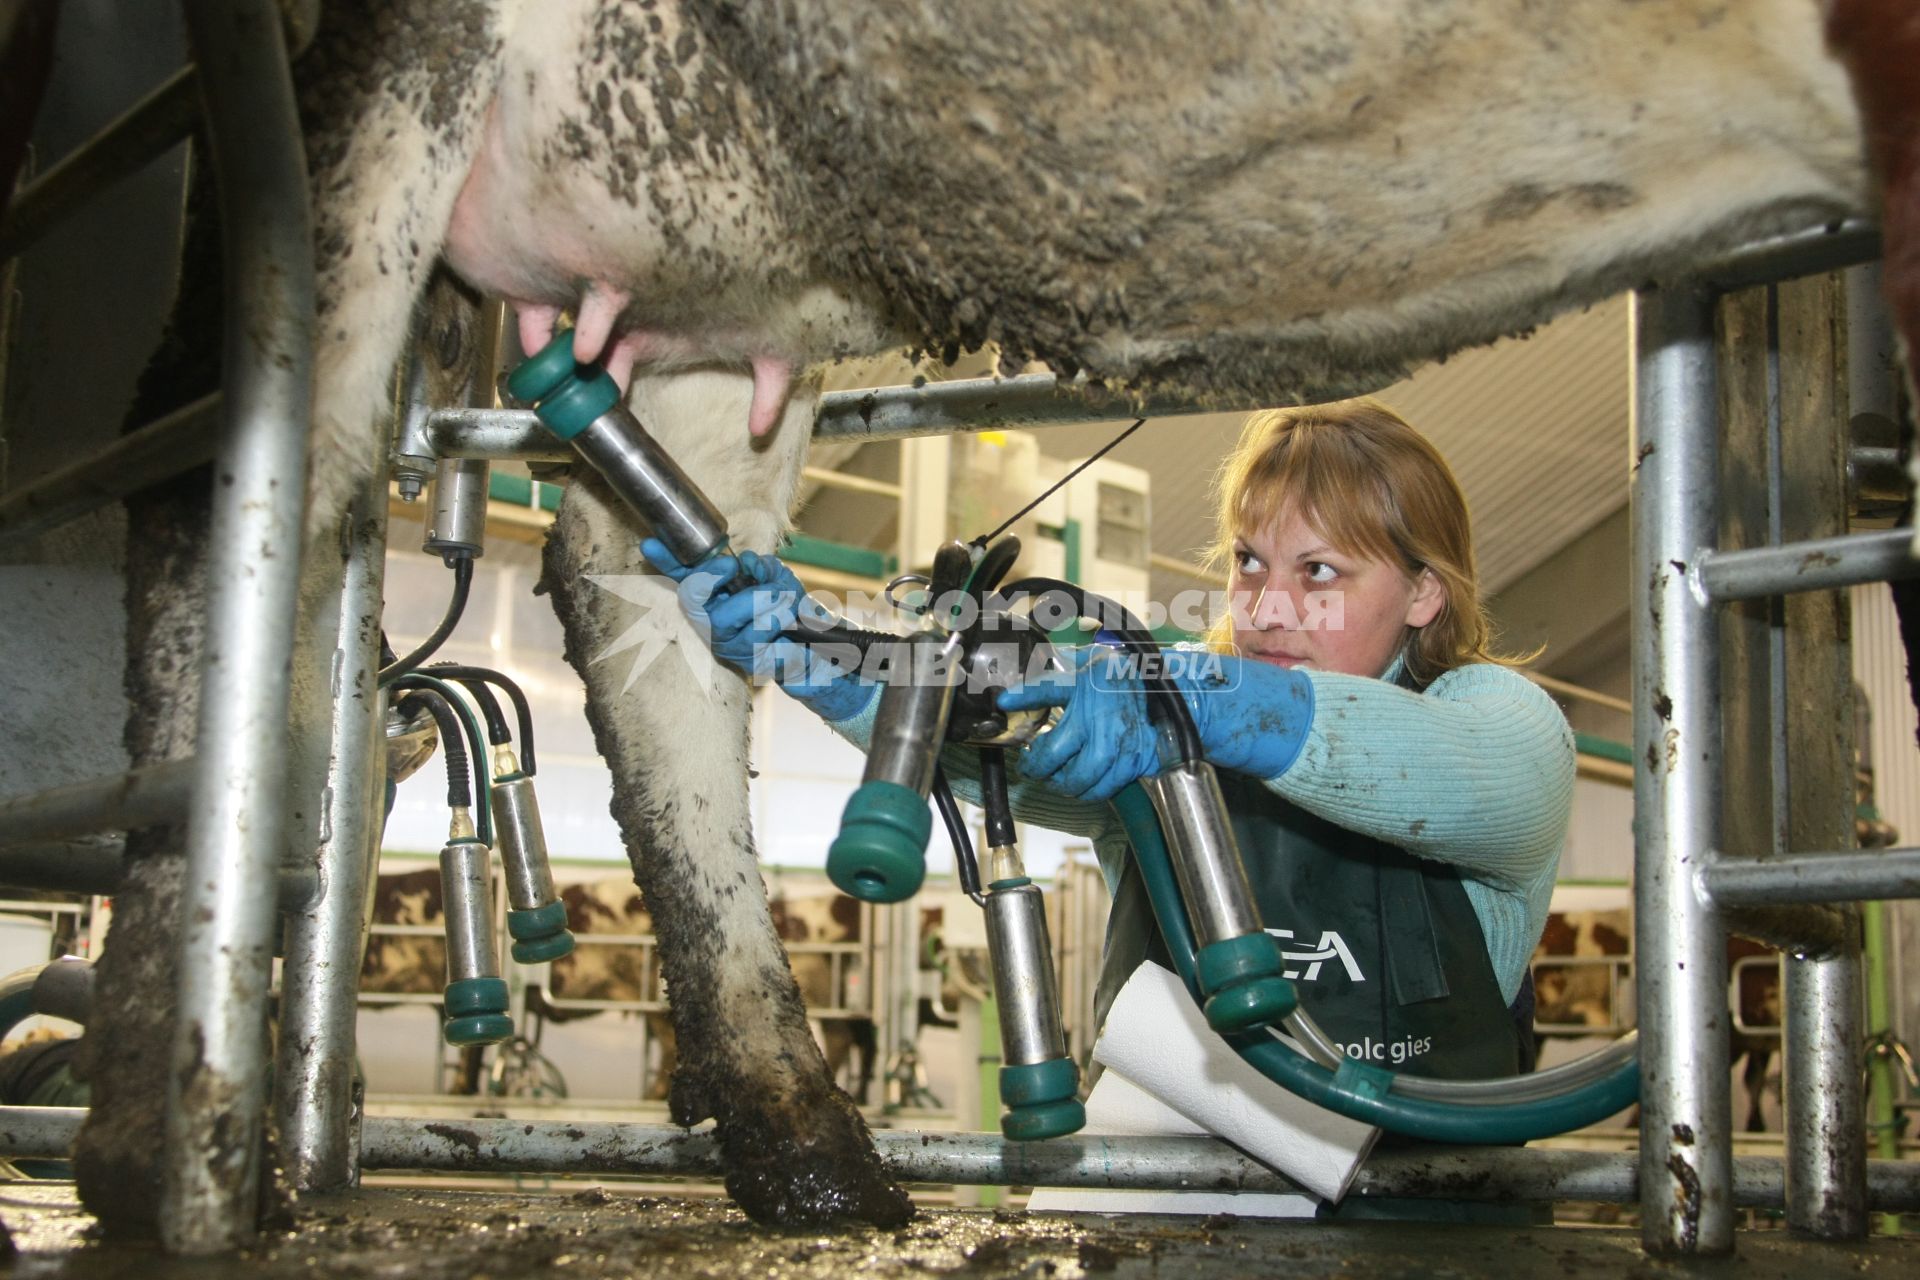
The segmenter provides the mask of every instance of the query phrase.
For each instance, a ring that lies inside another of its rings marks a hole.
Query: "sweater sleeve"
[[[1420,856],[1457,865],[1467,876],[1508,891],[1529,894],[1556,866],[1570,816],[1575,768],[1574,738],[1564,716],[1546,694],[1514,671],[1488,663],[1445,672],[1422,694],[1379,680],[1314,671],[1315,713],[1306,742],[1292,767],[1266,784],[1287,799],[1344,827],[1387,841]]]

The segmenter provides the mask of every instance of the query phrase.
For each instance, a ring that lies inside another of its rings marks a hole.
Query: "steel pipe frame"
[[[125,841],[122,836],[103,839],[84,839],[0,848],[0,885],[6,888],[42,890],[101,896],[109,896],[118,891],[125,877]]]
[[[1883,256],[1880,228],[1865,219],[1855,218],[1753,242],[1708,262],[1692,273],[1695,280],[1711,289],[1728,292],[1803,276],[1838,270],[1867,263]]]
[[[196,68],[189,64],[13,195],[0,226],[0,263],[23,252],[50,229],[104,189],[135,172],[190,135],[199,112],[199,88]],[[317,31],[319,0],[285,0],[282,6],[286,38],[294,56],[304,49]]]
[[[1652,1254],[1723,1254],[1732,1247],[1731,1125],[1725,990],[1727,964],[1722,923],[1689,874],[1720,842],[1719,624],[1716,612],[1695,594],[1685,565],[1717,545],[1717,379],[1713,290],[1685,284],[1635,293],[1632,310],[1635,342],[1632,551],[1633,689],[1635,744],[1635,935],[1642,1072],[1639,1182],[1643,1246]]]
[[[208,614],[202,670],[196,783],[190,806],[175,1035],[169,1064],[159,1218],[163,1243],[173,1253],[202,1254],[235,1249],[254,1235],[267,1076],[266,1007],[277,905],[274,878],[285,846],[289,750],[285,733],[299,575],[268,567],[296,565],[300,551],[311,389],[314,283],[306,164],[278,8],[273,0],[190,0],[183,6],[202,90],[221,202],[225,280],[223,427],[212,510]]]
[[[1790,543],[1783,546],[1712,552],[1696,559],[1689,572],[1701,600],[1710,603],[1766,598],[1776,595],[1834,589],[1895,578],[1920,576],[1920,562],[1912,556],[1913,530],[1903,528]]]
[[[1697,891],[1720,908],[1767,905],[1911,898],[1920,897],[1920,848],[1901,848],[1867,852],[1823,852],[1790,854],[1767,858],[1716,856],[1695,872]]]
[[[1650,1252],[1722,1252],[1732,1245],[1720,1222],[1727,1197],[1720,1173],[1729,1140],[1692,1122],[1710,1115],[1716,1129],[1726,1122],[1724,1038],[1709,1034],[1701,1045],[1685,1014],[1725,981],[1723,952],[1702,956],[1698,941],[1719,936],[1726,907],[1791,909],[1787,931],[1831,932],[1806,903],[1880,896],[1875,885],[1909,879],[1908,892],[1920,892],[1920,868],[1882,862],[1883,855],[1799,855],[1732,863],[1717,853],[1721,778],[1711,698],[1718,684],[1718,603],[1841,586],[1914,572],[1908,531],[1811,541],[1725,554],[1716,551],[1717,466],[1712,454],[1718,373],[1712,362],[1713,286],[1636,294],[1636,500],[1635,537],[1634,586],[1651,598],[1635,614],[1635,696],[1636,729],[1648,752],[1636,789],[1642,1020],[1666,1024],[1653,1054],[1645,1055],[1642,1123],[1643,1241]],[[1865,1235],[1864,1106],[1854,1061],[1860,1030],[1858,912],[1842,910],[1840,945],[1789,960],[1785,1057],[1791,1062],[1784,1178],[1789,1226],[1823,1239]],[[1698,1086],[1700,1065],[1713,1069],[1722,1088],[1663,1098],[1658,1073],[1696,1072],[1686,1085]],[[1678,487],[1688,467],[1706,480],[1692,501]],[[1753,279],[1714,280],[1721,288],[1791,272],[1785,263]],[[1847,265],[1843,257],[1811,264],[1817,270]],[[1662,955],[1645,949],[1663,937],[1669,944]],[[1647,798],[1665,802],[1657,812],[1643,807]]]
[[[75,838],[177,821],[187,813],[195,775],[195,757],[157,764],[107,777],[35,792],[0,803],[0,856],[8,846],[60,842]]]
[[[1823,958],[1837,954],[1859,942],[1858,921],[1840,908],[1804,903],[1790,905],[1752,906],[1723,910],[1723,918],[1728,934],[1756,941],[1797,958]]]
[[[877,1130],[872,1137],[890,1175],[916,1183],[1298,1192],[1297,1184],[1213,1137],[1077,1135],[1034,1143],[1012,1143],[998,1134]],[[722,1173],[718,1144],[709,1132],[613,1123],[370,1117],[365,1123],[364,1168],[434,1171],[610,1174],[713,1177]],[[1634,1154],[1515,1148],[1441,1148],[1413,1154],[1376,1154],[1357,1172],[1351,1194],[1363,1198],[1380,1196],[1503,1201],[1633,1201],[1638,1194],[1638,1161]],[[1731,1197],[1739,1207],[1778,1208],[1784,1203],[1782,1162],[1766,1156],[1734,1160]],[[1894,1212],[1920,1207],[1920,1161],[1875,1162],[1870,1191],[1875,1208]]]
[[[914,1183],[1292,1192],[1296,1184],[1214,1137],[1077,1135],[1038,1143],[1013,1143],[994,1133],[879,1130],[873,1134],[881,1159],[893,1177]],[[721,1173],[719,1147],[709,1132],[690,1132],[676,1127],[583,1122],[369,1117],[365,1123],[365,1168],[428,1171],[714,1177]],[[1633,1154],[1533,1148],[1439,1148],[1412,1154],[1384,1153],[1373,1156],[1356,1174],[1351,1195],[1531,1202],[1631,1202],[1638,1198],[1638,1162]],[[0,1108],[0,1158],[57,1158],[67,1155],[86,1113],[82,1108]],[[1784,1203],[1784,1172],[1777,1157],[1735,1157],[1731,1193],[1738,1208],[1779,1209]],[[1874,1161],[1869,1172],[1869,1207],[1884,1212],[1920,1211],[1920,1161]]]
[[[1785,1103],[1784,1185],[1788,1228],[1820,1239],[1849,1240],[1867,1236],[1868,1209],[1861,1191],[1867,1186],[1866,1113],[1860,1050],[1865,1041],[1860,909],[1851,905],[1845,909],[1854,934],[1850,944],[1825,957],[1789,957],[1784,982],[1783,1096]]]
[[[0,887],[34,889],[109,897],[120,889],[125,873],[125,837],[115,836],[107,839],[60,841],[43,844],[0,848]],[[319,894],[319,878],[313,866],[282,867],[276,873],[280,909],[293,912],[302,908]]]
[[[0,223],[0,261],[16,256],[103,189],[138,170],[190,135],[198,112],[198,83],[194,67],[180,70],[17,193]]]
[[[316,870],[322,892],[286,919],[274,1101],[283,1166],[295,1191],[338,1189],[357,1181],[356,1103],[353,1092],[358,989],[366,938],[368,893],[384,817],[384,697],[377,687],[379,630],[366,620],[379,617],[382,608],[388,515],[386,467],[378,465],[368,477],[347,512],[344,557],[312,556],[304,566],[302,636],[314,639],[297,647],[294,709],[296,794],[320,797],[318,824],[297,824],[293,838],[303,845],[289,852]]]
[[[23,542],[97,508],[210,460],[216,439],[212,427],[219,415],[222,399],[216,392],[121,438],[107,448],[0,499],[0,547]]]

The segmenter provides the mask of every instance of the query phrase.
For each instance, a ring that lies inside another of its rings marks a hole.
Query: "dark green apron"
[[[1479,1078],[1515,1075],[1532,1068],[1531,1010],[1524,990],[1512,1010],[1501,996],[1477,916],[1454,869],[1336,825],[1285,800],[1255,780],[1221,770],[1220,782],[1264,925],[1279,939],[1302,1006],[1344,1051],[1383,1068],[1439,1078]],[[1137,869],[1129,859],[1117,888],[1096,997],[1096,1020],[1102,1023],[1121,987],[1143,959],[1173,968],[1150,910]],[[1321,1216],[1416,1218],[1526,1223],[1534,1220],[1528,1207],[1355,1199]],[[1387,1133],[1381,1146],[1407,1144]]]

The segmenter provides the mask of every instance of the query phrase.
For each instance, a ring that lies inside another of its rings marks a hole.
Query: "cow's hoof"
[[[856,1222],[885,1227],[900,1226],[913,1218],[911,1201],[882,1168],[864,1121],[843,1094],[835,1090],[827,1097],[814,1099],[814,1105],[751,1112],[738,1108],[720,1125],[728,1193],[753,1220],[767,1225],[806,1226]]]

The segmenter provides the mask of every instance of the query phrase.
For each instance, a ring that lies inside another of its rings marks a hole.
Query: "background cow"
[[[1547,1038],[1621,1033],[1635,1025],[1632,1007],[1632,909],[1624,908],[1551,911],[1532,962],[1536,993],[1535,1019],[1542,1052]],[[1729,1018],[1730,1063],[1739,1071],[1747,1102],[1743,1125],[1748,1133],[1768,1131],[1768,1102],[1776,1115],[1779,1110],[1780,1077],[1772,1068],[1781,1046],[1782,994],[1776,951],[1741,937],[1728,937],[1727,952],[1730,965],[1747,958],[1766,957],[1775,962],[1742,969],[1732,987],[1741,1024],[1752,1030],[1741,1031]],[[1623,965],[1616,975],[1615,959]]]
[[[579,941],[572,953],[550,963],[547,983],[527,987],[527,1015],[560,1025],[609,1011],[572,1006],[570,1000],[613,1001],[642,1006],[628,1011],[645,1020],[644,1098],[665,1101],[679,1056],[649,913],[629,877],[619,876],[559,885],[570,929]],[[798,945],[790,958],[797,985],[822,1038],[829,1069],[837,1080],[859,1056],[849,1091],[860,1104],[868,1102],[877,1049],[876,1027],[865,1008],[865,967],[858,958],[836,957],[823,945],[863,942],[865,911],[856,900],[839,894],[771,898],[770,908],[782,941]],[[361,976],[362,995],[441,995],[446,984],[442,884],[437,868],[378,875],[371,921],[376,926],[429,926],[434,934],[371,933]],[[483,1050],[471,1048],[460,1051],[461,1066],[449,1091],[460,1094],[479,1093]],[[538,1026],[528,1025],[524,1032],[538,1041]]]

